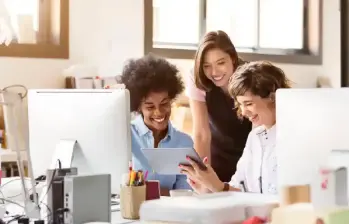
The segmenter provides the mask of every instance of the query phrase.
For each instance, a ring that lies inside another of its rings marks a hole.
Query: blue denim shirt
[[[154,140],[152,132],[145,124],[142,115],[137,115],[131,123],[132,152],[133,162],[133,168],[137,170],[142,169],[143,171],[148,170],[148,180],[159,180],[161,187],[169,189],[190,189],[189,185],[186,181],[186,175],[162,175],[155,173],[153,173],[151,168],[142,152],[142,148],[154,148]],[[160,141],[158,146],[158,150],[161,150],[161,148],[193,148],[193,142],[190,136],[184,133],[179,131],[172,126],[171,122],[169,122],[168,127],[168,132],[164,139]]]

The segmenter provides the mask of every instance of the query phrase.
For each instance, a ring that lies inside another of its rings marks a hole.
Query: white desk
[[[0,188],[1,189],[0,193],[0,197],[9,198],[9,199],[20,203],[23,199],[22,200],[21,189],[21,183],[19,177],[13,177],[9,178],[2,178],[2,184],[3,188]],[[136,220],[127,220],[122,218],[120,210],[115,212],[112,212],[112,224],[137,224],[141,223],[140,221]],[[6,209],[9,213],[9,215],[15,215],[22,214],[24,209],[16,205],[12,204],[8,203],[10,204],[6,204]],[[45,184],[43,183],[36,187],[39,196],[42,191]],[[28,178],[27,180],[29,184],[30,183]],[[18,222],[11,222],[15,224]],[[11,183],[7,183],[10,182],[11,180]],[[15,196],[17,197],[12,197]]]
[[[112,224],[140,224],[141,222],[137,220],[131,220],[123,219],[121,215],[121,212],[117,211],[119,212],[112,212]],[[6,206],[6,210],[11,214],[22,214],[20,213],[24,210],[23,209],[15,205],[9,204]],[[15,224],[18,222],[10,222]]]
[[[141,222],[137,220],[127,220],[122,218],[121,216],[121,212],[113,212],[112,215],[112,224],[130,224],[128,223],[136,224],[140,224]]]

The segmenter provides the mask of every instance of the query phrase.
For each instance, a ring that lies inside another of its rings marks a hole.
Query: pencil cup
[[[158,180],[148,180],[150,181],[146,181],[146,200],[160,199],[160,184]]]
[[[139,219],[139,210],[141,205],[146,199],[146,186],[144,185],[142,186],[123,186],[121,187],[120,198],[120,206],[122,217],[126,219]]]

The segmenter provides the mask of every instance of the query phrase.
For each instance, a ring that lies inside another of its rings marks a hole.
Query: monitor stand
[[[71,168],[74,152],[76,150],[77,146],[77,140],[65,139],[61,139],[58,143],[55,150],[54,155],[53,155],[51,164],[50,169],[54,169],[59,168],[61,169],[66,168]]]

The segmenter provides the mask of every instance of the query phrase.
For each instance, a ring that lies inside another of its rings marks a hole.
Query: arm
[[[245,173],[247,162],[249,159],[244,149],[244,152],[242,156],[239,160],[237,164],[237,168],[235,173],[232,177],[230,183],[229,181],[230,189],[228,190],[233,191],[244,191],[244,189],[242,189],[241,182],[243,181],[246,188],[246,182]]]
[[[211,134],[209,126],[208,112],[207,107],[205,100],[206,92],[197,88],[195,83],[194,78],[193,70],[191,70],[190,74],[186,75],[186,87],[185,92],[189,99],[190,108],[192,116],[193,124],[193,133],[194,147],[196,151],[197,151],[201,158],[207,157],[210,162],[210,154]]]
[[[249,146],[249,139],[248,137],[247,141],[243,154],[239,160],[237,164],[237,168],[235,173],[232,177],[230,183],[229,181],[230,188],[229,186],[229,191],[242,191],[241,186],[241,181],[245,181],[244,182],[246,188],[246,169],[250,162],[252,157],[251,154],[251,149]],[[218,192],[223,190],[224,186],[224,182],[219,182],[215,184],[214,191],[214,192]]]
[[[211,161],[210,158],[211,131],[210,130],[209,123],[208,112],[206,103],[198,100],[191,99],[190,101],[190,105],[193,122],[193,133],[194,147],[196,151],[197,151],[201,158],[203,158],[207,157],[209,162]]]

